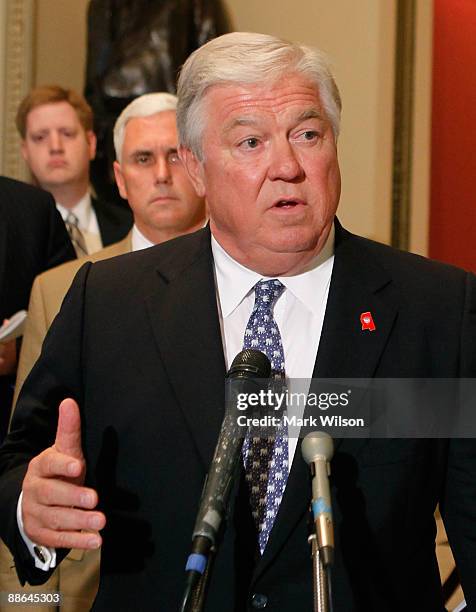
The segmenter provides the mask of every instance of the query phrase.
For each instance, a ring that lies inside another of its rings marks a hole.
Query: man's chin
[[[46,190],[63,186],[65,186],[73,182],[74,182],[74,178],[70,174],[63,171],[64,172],[56,172],[52,174],[51,173],[46,176],[41,180],[37,180],[38,184],[44,189]]]
[[[272,237],[268,240],[263,242],[263,246],[272,253],[285,255],[303,253],[313,251],[317,248],[319,241],[319,234],[316,238],[316,234],[301,228],[289,228],[276,231]]]

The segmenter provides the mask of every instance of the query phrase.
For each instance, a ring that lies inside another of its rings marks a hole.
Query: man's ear
[[[204,174],[203,163],[197,159],[194,153],[189,149],[181,145],[180,145],[178,150],[180,158],[185,167],[187,172],[196,192],[199,197],[206,197],[206,191]]]
[[[115,178],[116,183],[121,197],[126,200],[128,199],[127,191],[125,182],[121,166],[117,160],[113,162],[113,167]]]
[[[96,152],[97,140],[96,136],[94,132],[90,130],[89,129],[86,133],[86,138],[88,143],[89,151],[89,159],[92,160],[95,158]]]

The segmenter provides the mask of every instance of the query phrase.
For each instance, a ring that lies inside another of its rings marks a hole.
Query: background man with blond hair
[[[90,195],[90,162],[96,154],[96,139],[93,129],[93,117],[91,109],[85,99],[73,90],[54,85],[36,87],[22,101],[17,111],[16,124],[22,139],[22,153],[36,183],[52,195],[67,227],[79,258],[92,253],[123,238],[131,226],[131,215],[128,209],[110,205]]]

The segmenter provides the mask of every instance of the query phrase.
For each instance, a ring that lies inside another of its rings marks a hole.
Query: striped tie
[[[71,241],[76,252],[77,257],[83,257],[88,254],[86,243],[83,235],[79,227],[79,221],[77,217],[73,212],[69,212],[65,222]]]

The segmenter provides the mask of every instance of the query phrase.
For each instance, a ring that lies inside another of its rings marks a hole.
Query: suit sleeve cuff
[[[23,493],[21,492],[18,500],[17,509],[17,523],[22,538],[30,553],[34,560],[35,567],[44,571],[48,571],[56,566],[56,549],[38,545],[28,538],[24,530],[22,518],[22,497]]]

